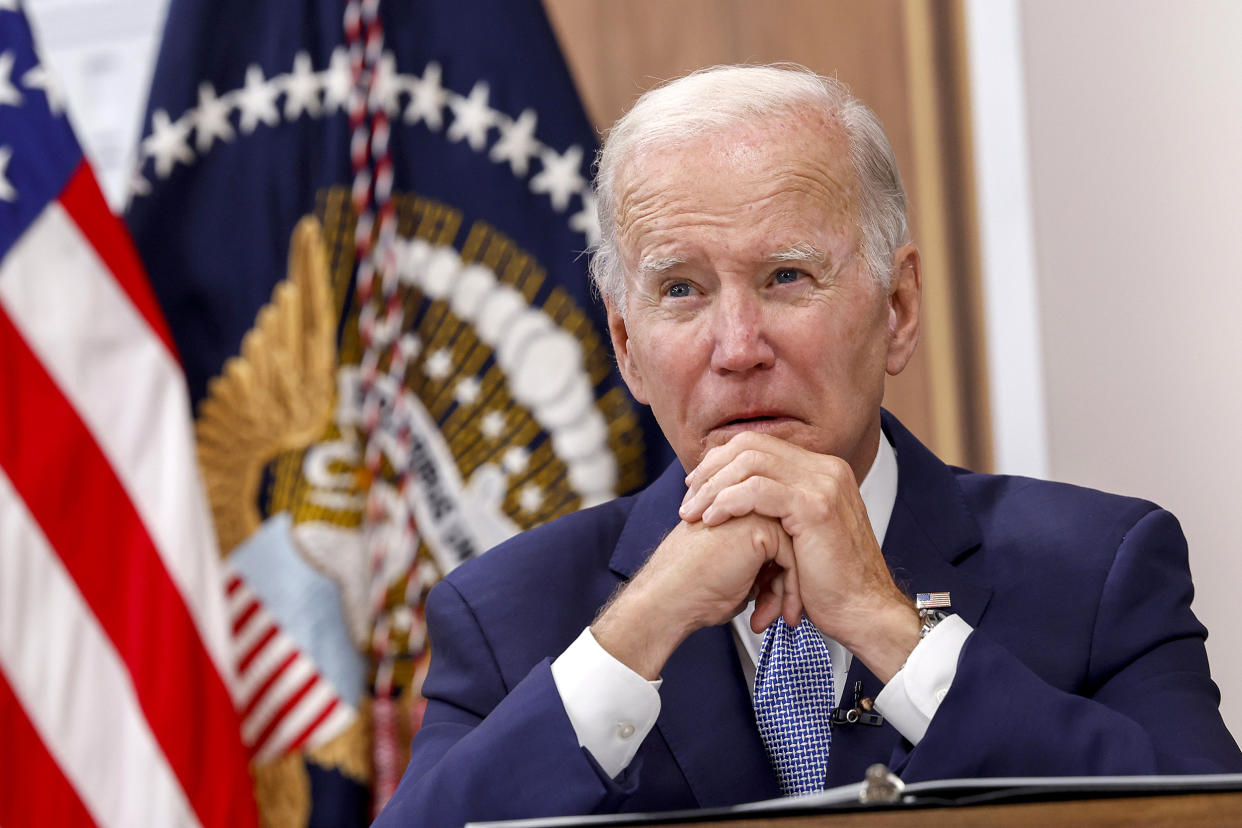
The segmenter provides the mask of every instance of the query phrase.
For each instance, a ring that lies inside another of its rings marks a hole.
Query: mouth
[[[712,431],[727,430],[762,429],[772,425],[791,422],[794,418],[780,412],[745,412],[740,416],[732,417],[721,421],[713,427]]]
[[[801,429],[797,427],[806,421],[779,410],[746,410],[730,412],[701,436],[700,442],[704,451],[727,443],[739,434],[746,433],[765,434],[788,440],[794,440]]]

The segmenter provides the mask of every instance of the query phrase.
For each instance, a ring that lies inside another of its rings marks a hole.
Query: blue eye
[[[775,272],[773,277],[773,281],[778,284],[790,284],[796,282],[802,275],[800,271],[790,268],[783,268]]]
[[[667,295],[674,298],[685,298],[690,296],[692,291],[691,287],[685,282],[672,284],[668,289]]]

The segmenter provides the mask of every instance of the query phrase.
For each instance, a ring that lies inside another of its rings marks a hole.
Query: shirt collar
[[[895,451],[882,430],[878,448],[874,461],[860,486],[860,493],[868,514],[877,543],[882,546],[895,503],[897,492],[898,470]]]

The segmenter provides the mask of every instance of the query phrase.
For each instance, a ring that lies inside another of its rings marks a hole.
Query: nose
[[[736,373],[771,367],[774,363],[775,354],[768,336],[768,327],[760,298],[747,290],[726,290],[720,293],[714,306],[712,369],[722,373]]]

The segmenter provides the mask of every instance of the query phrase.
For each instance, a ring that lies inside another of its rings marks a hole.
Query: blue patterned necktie
[[[831,657],[820,632],[804,615],[798,627],[789,627],[781,617],[769,627],[765,633],[755,673],[754,707],[758,729],[785,796],[795,796],[822,790],[825,782],[831,741],[831,712],[833,685]]]

